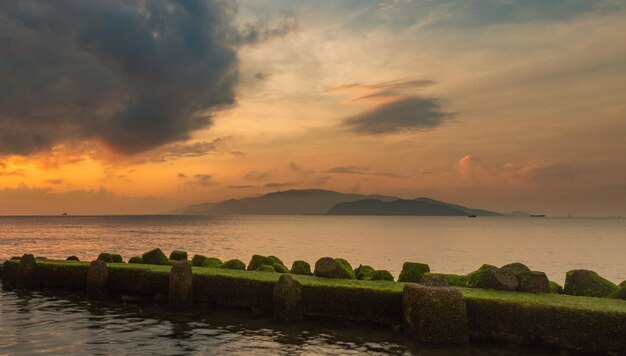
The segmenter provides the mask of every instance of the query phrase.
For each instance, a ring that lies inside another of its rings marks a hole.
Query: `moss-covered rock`
[[[275,262],[276,261],[267,256],[257,255],[253,255],[247,267],[247,270],[256,270],[262,265],[267,265],[272,266]]]
[[[143,254],[142,259],[144,264],[161,265],[171,265],[170,261],[161,249],[157,248]]]
[[[67,257],[66,260],[69,261],[80,261],[80,259],[76,256],[72,255],[72,256]]]
[[[17,269],[16,284],[18,288],[25,288],[32,287],[35,283],[35,277],[36,262],[35,257],[31,254],[24,254],[21,258]]]
[[[273,266],[273,267],[277,273],[290,273],[290,270],[285,266],[283,264],[275,263]]]
[[[563,292],[563,287],[557,283],[553,281],[549,281],[550,289],[550,293],[558,294],[562,294]]]
[[[223,264],[223,262],[218,258],[212,257],[208,257],[201,255],[194,255],[191,261],[193,266],[202,267],[220,268]]]
[[[425,273],[422,279],[427,277],[432,278],[443,278],[450,286],[461,287],[467,287],[468,276],[466,275],[449,274],[435,273],[427,272],[429,273]]]
[[[304,261],[300,260],[297,260],[293,262],[292,267],[290,271],[291,274],[302,275],[312,275],[310,264]]]
[[[271,265],[278,264],[285,266],[284,265],[283,261],[279,258],[275,256],[271,255],[266,257],[270,258],[273,262],[273,264]]]
[[[394,281],[394,277],[393,276],[389,271],[385,270],[375,270],[372,275],[371,278],[372,281],[380,280],[393,281]]]
[[[475,271],[470,273],[468,276],[467,286],[475,288],[490,289],[512,291],[516,290],[519,284],[517,279],[514,274],[509,271],[500,269],[494,266],[485,264]]]
[[[273,266],[269,265],[262,265],[258,267],[256,271],[263,272],[269,272],[271,273],[276,272],[275,268]]]
[[[188,260],[188,255],[186,251],[179,250],[175,250],[170,253],[169,259],[175,261],[184,261]]]
[[[113,263],[113,259],[111,254],[109,253],[103,253],[105,252],[98,254],[97,260],[99,260],[103,261],[107,263]]]
[[[274,319],[289,322],[299,320],[303,318],[304,310],[302,299],[302,288],[301,284],[289,275],[282,275],[273,288],[273,313]]]
[[[452,288],[440,288],[428,287],[411,283],[404,286],[402,302],[404,325],[405,331],[412,336],[417,343],[434,344],[469,344],[469,332],[466,302],[464,297],[458,289]]]
[[[510,272],[517,276],[518,275],[522,273],[529,272],[531,271],[531,269],[522,263],[518,262],[514,262],[514,263],[507,264],[499,268],[502,270],[505,270]]]
[[[564,289],[564,294],[579,296],[601,297],[605,297],[615,292],[618,288],[615,284],[603,278],[593,271],[587,270],[571,270],[566,273],[566,277]]]
[[[123,263],[123,259],[121,255],[119,254],[111,254],[111,258],[113,263]]]
[[[315,265],[314,275],[320,277],[330,278],[349,279],[355,279],[354,275],[354,271],[350,270],[350,271],[335,259],[330,257],[323,257],[318,260]]]
[[[132,256],[128,261],[128,263],[133,264],[143,264],[143,260],[141,256]]]
[[[437,275],[428,273],[424,275],[419,283],[420,284],[424,286],[433,287],[450,287],[450,285],[442,275]]]
[[[375,270],[374,268],[368,265],[360,265],[354,270],[356,278],[356,279],[361,280],[371,280],[373,274]]]
[[[346,271],[350,276],[350,279],[356,279],[356,275],[353,268],[350,263],[346,260],[342,258],[335,258],[335,259]]]
[[[20,261],[19,260],[22,258],[18,256],[17,256],[13,256],[9,259],[13,261],[14,260]]]
[[[420,282],[424,274],[430,272],[430,267],[426,264],[411,262],[405,262],[403,265],[402,270],[397,281],[402,282],[412,282],[416,283]]]
[[[609,298],[626,300],[626,283],[622,282],[618,287],[618,289],[609,295]]]
[[[550,293],[550,283],[547,276],[544,272],[536,271],[530,271],[526,272],[521,272],[516,275],[519,283],[517,290],[521,292],[538,293]]]
[[[245,264],[240,260],[238,259],[232,259],[224,262],[222,266],[220,268],[224,269],[241,270],[245,270],[246,268]]]
[[[617,286],[621,287],[619,288],[626,287],[626,280],[624,281],[623,281]]]

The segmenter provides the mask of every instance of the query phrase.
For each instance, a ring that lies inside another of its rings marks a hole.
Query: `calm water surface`
[[[297,216],[114,216],[100,217],[0,217],[0,260],[28,252],[50,258],[64,258],[72,254],[86,260],[94,259],[101,251],[119,252],[125,259],[159,246],[167,253],[174,249],[185,249],[191,254],[198,253],[223,259],[240,258],[246,263],[253,254],[269,254],[279,256],[288,266],[293,260],[302,259],[313,263],[322,256],[345,257],[354,265],[369,264],[378,269],[387,269],[397,276],[404,261],[427,262],[433,271],[448,273],[467,273],[486,263],[499,266],[514,261],[526,263],[533,269],[545,271],[552,280],[562,283],[566,271],[578,268],[590,269],[615,282],[626,280],[626,261],[623,257],[626,246],[626,219],[564,218],[541,218],[381,217]]]

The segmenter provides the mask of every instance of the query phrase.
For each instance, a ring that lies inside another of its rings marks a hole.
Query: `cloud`
[[[257,181],[261,181],[265,180],[269,178],[270,174],[269,172],[264,172],[250,171],[250,172],[246,174],[243,178],[245,180]]]
[[[333,167],[326,170],[325,173],[329,173],[350,174],[365,174],[369,171],[370,167],[352,166],[336,166],[338,167]]]
[[[211,127],[216,112],[235,103],[235,86],[238,81],[238,45],[257,43],[292,32],[298,25],[293,18],[285,18],[273,29],[267,21],[247,24],[242,31],[235,26],[236,6],[233,2],[217,0],[189,0],[185,1],[69,0],[53,3],[43,0],[0,1],[0,144],[0,155],[25,155],[47,150],[59,143],[95,140],[121,154],[131,154],[152,149],[168,143],[188,139],[194,131]],[[209,143],[199,143],[193,148],[203,151]]]
[[[50,184],[57,185],[63,184],[64,181],[61,179],[49,179],[45,181]]]
[[[435,84],[435,82],[431,80],[399,80],[368,84],[358,83],[339,85],[327,90],[329,92],[358,92],[360,94],[347,100],[348,103],[356,102],[375,99],[398,99],[403,98],[417,91]]]
[[[440,100],[435,98],[431,98],[414,96],[383,104],[361,113],[347,118],[342,121],[342,126],[355,133],[373,135],[399,133],[405,132],[428,131],[432,130],[442,125],[454,117],[454,114],[448,113],[442,111]]]
[[[195,179],[195,183],[203,187],[205,187],[211,184],[212,180],[212,175],[204,174],[196,174],[192,177]]]
[[[281,188],[290,186],[294,185],[294,184],[290,182],[282,183],[272,182],[264,185],[265,188]]]
[[[228,188],[235,189],[248,189],[255,188],[255,186],[251,185],[229,185]]]
[[[187,178],[187,175],[183,173],[178,173],[177,176],[177,178],[181,178],[182,179]]]
[[[471,179],[479,172],[483,171],[483,166],[482,161],[480,158],[469,155],[466,155],[460,159],[457,163],[457,170],[461,176]]]
[[[580,169],[571,165],[557,161],[545,161],[537,160],[521,164],[513,163],[507,163],[502,168],[503,172],[510,178],[516,180],[520,180],[529,183],[541,185],[546,184],[551,184],[556,182],[563,183],[577,178],[580,174]]]

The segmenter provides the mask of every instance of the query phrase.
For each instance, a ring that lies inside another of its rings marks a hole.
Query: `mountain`
[[[291,215],[314,214],[324,214],[331,208],[340,203],[366,199],[376,199],[380,201],[390,201],[397,200],[397,197],[377,195],[345,194],[333,191],[316,189],[309,189],[305,190],[293,190],[281,191],[270,193],[257,197],[238,199],[232,199],[214,203],[206,203],[188,206],[173,211],[174,214],[201,215],[251,214],[260,215]]]
[[[374,215],[397,216],[466,216],[470,215],[483,216],[500,216],[499,213],[478,209],[474,209],[447,203],[427,198],[420,198],[413,200],[409,200],[399,199],[391,201],[384,201],[376,199],[365,199],[356,201],[339,203],[328,210],[327,215]]]

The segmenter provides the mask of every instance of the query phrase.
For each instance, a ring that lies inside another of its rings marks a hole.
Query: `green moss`
[[[613,283],[603,278],[593,271],[587,270],[571,270],[566,273],[566,277],[564,289],[564,293],[566,294],[578,296],[605,297],[613,293],[618,290],[618,287]]]
[[[79,261],[79,258],[76,256],[73,255],[68,257],[65,259],[68,261]]]
[[[260,255],[253,255],[248,265],[247,270],[256,270],[262,265],[267,265],[272,266],[275,262],[275,260],[269,257]]]
[[[283,265],[284,267],[284,265],[283,261],[278,258],[278,257],[271,255],[266,257],[270,258],[273,262],[273,264],[271,265],[278,264]]]
[[[218,258],[212,257],[208,257],[201,255],[194,255],[191,261],[193,266],[202,267],[209,267],[218,268],[222,266],[223,262]]]
[[[289,273],[300,275],[312,275],[310,264],[304,261],[299,260],[295,260],[292,265],[291,272]]]
[[[356,279],[363,280],[371,280],[373,274],[375,270],[373,267],[366,265],[359,265],[354,271],[355,273]]]
[[[98,254],[97,260],[101,260],[107,263],[113,263],[112,255],[109,253],[103,253],[105,252]]]
[[[393,276],[389,271],[385,270],[375,270],[372,274],[371,279],[372,281],[383,280],[390,281],[394,281],[394,277]]]
[[[550,293],[561,294],[563,293],[563,287],[557,283],[553,281],[549,281],[550,289]]]
[[[21,257],[20,256],[13,256],[9,259],[13,261],[17,261],[21,260]]]
[[[626,300],[626,284],[622,282],[617,290],[610,294],[608,297],[614,299],[619,299]]]
[[[523,264],[519,262],[514,262],[516,263],[512,263],[502,266],[501,268],[502,270],[506,270],[512,273],[517,276],[522,273],[531,272],[530,268]]]
[[[143,260],[141,256],[132,256],[128,261],[128,263],[133,264],[143,264]]]
[[[513,291],[517,289],[519,284],[518,280],[512,272],[506,270],[502,270],[492,265],[484,264],[477,270],[468,274],[467,286],[477,288],[503,290],[508,290]]]
[[[111,258],[113,263],[123,263],[123,259],[121,255],[117,254],[111,254]]]
[[[171,265],[170,261],[167,257],[162,251],[161,249],[157,248],[143,254],[142,259],[144,264],[163,265]]]
[[[290,273],[289,269],[285,266],[277,263],[273,265],[274,270],[279,273]]]
[[[356,279],[356,275],[353,268],[352,267],[348,261],[342,258],[335,258],[336,261],[345,269],[347,273],[350,277],[350,279]]]
[[[230,259],[232,260],[225,261],[223,265],[219,268],[225,269],[232,270],[245,270],[246,268],[245,264],[240,260],[238,259]]]
[[[172,251],[169,257],[170,260],[177,261],[181,261],[188,260],[188,255],[186,251],[179,250],[176,250]]]
[[[270,273],[276,272],[276,271],[273,266],[269,265],[262,265],[258,267],[256,271],[263,272],[272,272]]]
[[[434,273],[430,273],[430,272],[424,274],[424,278],[426,276],[431,276],[435,278],[439,278],[439,277],[445,280],[450,286],[461,287],[467,287],[467,284],[468,276],[464,275],[448,274]]]
[[[420,282],[424,274],[430,272],[430,267],[426,264],[411,262],[405,262],[403,265],[401,273],[400,273],[398,281],[403,282],[412,282],[416,283]]]

